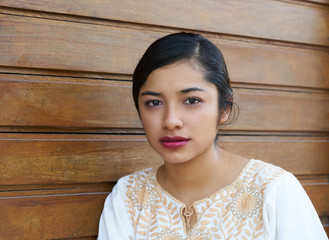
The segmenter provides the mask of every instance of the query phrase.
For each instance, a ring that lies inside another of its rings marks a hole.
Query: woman
[[[302,187],[293,175],[280,168],[258,160],[248,159],[227,152],[216,145],[216,136],[220,125],[228,121],[233,105],[233,95],[224,58],[218,48],[208,40],[200,35],[189,33],[177,33],[162,38],[156,41],[149,47],[136,67],[133,77],[133,97],[150,146],[164,159],[164,164],[157,169],[145,169],[120,179],[105,203],[99,226],[99,239],[272,239],[327,239],[316,212]]]

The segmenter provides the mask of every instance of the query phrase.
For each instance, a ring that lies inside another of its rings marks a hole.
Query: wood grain
[[[141,124],[134,107],[131,95],[131,83],[119,81],[86,80],[82,79],[68,82],[60,81],[11,80],[7,81],[4,79],[0,81],[0,106],[2,114],[0,116],[0,126],[25,126],[81,128],[142,128]],[[234,124],[230,125],[225,129],[244,130],[250,130],[297,131],[328,131],[329,101],[329,96],[325,94],[281,91],[273,91],[261,89],[248,89],[236,88],[235,93],[235,99],[241,111],[238,119]]]
[[[329,216],[329,205],[328,201],[329,191],[329,183],[320,183],[316,184],[304,184],[303,186],[306,192],[309,196],[317,212],[320,216]]]
[[[99,218],[103,207],[103,204],[108,192],[95,192],[67,193],[63,194],[62,191],[58,191],[54,190],[52,194],[42,195],[37,191],[29,192],[30,196],[19,196],[19,191],[15,197],[2,197],[3,194],[0,191],[0,215],[1,219],[5,219],[0,226],[0,239],[27,239],[31,240],[50,239],[58,239],[84,237],[95,237],[97,234]]]
[[[328,38],[329,32],[328,24],[329,20],[329,13],[325,7],[301,5],[294,2],[246,0],[245,1],[233,0],[229,1],[221,0],[213,0],[205,2],[201,0],[194,0],[187,3],[181,1],[169,0],[165,2],[159,0],[131,1],[127,0],[115,1],[98,0],[91,2],[87,0],[80,0],[78,5],[75,1],[56,0],[56,2],[43,0],[39,1],[29,1],[21,0],[17,1],[1,0],[0,5],[4,6],[42,11],[53,12],[107,19],[144,24],[205,31],[275,40],[321,45],[329,46],[329,40]],[[161,7],[161,14],[156,14],[159,10]],[[238,15],[240,20],[236,20]]]
[[[0,186],[11,185],[22,185],[84,183],[92,183],[113,182],[122,176],[143,168],[159,166],[162,162],[161,158],[151,149],[144,136],[138,135],[97,135],[69,134],[0,134],[0,148],[2,152],[0,159],[0,167],[1,171]],[[219,143],[224,149],[247,157],[260,159],[280,166],[298,175],[304,175],[329,174],[329,169],[328,159],[329,155],[329,139],[318,137],[253,137],[249,136],[241,137],[231,136],[219,137]]]
[[[13,135],[9,134],[6,141],[4,138],[0,141],[3,151],[0,163],[2,171],[1,185],[40,184],[79,183],[106,182],[111,182],[115,181],[122,176],[142,168],[160,165],[162,162],[156,154],[152,152],[145,139],[138,136],[124,136],[80,135],[38,135]]]
[[[284,92],[267,90],[235,89],[235,100],[240,108],[239,117],[235,123],[230,128],[234,129],[277,130],[292,131],[296,130],[307,131],[328,131],[329,103],[329,96],[326,94],[319,94],[291,92]]]
[[[126,74],[132,74],[133,70],[142,54],[150,43],[160,37],[173,32],[162,30],[154,30],[140,29],[73,22],[0,14],[0,26],[2,30],[0,34],[0,66],[64,70],[75,71]],[[241,41],[225,39],[218,36],[209,35],[209,39],[213,41],[222,51],[227,61],[232,81],[261,84],[320,88],[329,88],[329,51],[324,51],[283,46],[278,46],[252,42],[247,40]]]
[[[14,81],[0,81],[0,107],[2,111],[0,118],[0,125],[17,126],[40,126],[63,127],[89,127],[104,128],[112,127],[117,128],[142,127],[132,102],[130,83],[125,82],[105,81],[95,81],[71,82],[46,82]]]
[[[309,137],[297,136],[293,137],[277,136],[219,136],[219,144],[223,149],[236,154],[250,158],[259,159],[279,166],[296,175],[304,175],[329,174],[329,137]]]

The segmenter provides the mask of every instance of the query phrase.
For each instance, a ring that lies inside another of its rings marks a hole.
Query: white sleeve
[[[275,240],[290,240],[294,239],[303,240],[326,240],[328,239],[320,220],[309,198],[298,180],[290,173],[286,173],[282,178],[272,184],[265,193],[263,209],[264,226],[266,237],[266,239]]]
[[[133,228],[127,212],[124,205],[124,199],[120,190],[119,181],[114,187],[110,195],[106,198],[102,214],[100,218],[98,237],[98,240],[128,240],[133,239]]]

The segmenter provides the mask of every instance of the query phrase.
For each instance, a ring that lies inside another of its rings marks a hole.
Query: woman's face
[[[215,85],[205,80],[202,73],[197,66],[186,62],[181,63],[177,63],[161,68],[157,69],[151,73],[140,90],[139,97],[139,108],[141,118],[148,141],[154,150],[168,163],[184,163],[193,159],[207,157],[214,149],[214,140],[217,133],[218,121],[224,122],[228,116],[224,114],[218,119],[218,93]]]

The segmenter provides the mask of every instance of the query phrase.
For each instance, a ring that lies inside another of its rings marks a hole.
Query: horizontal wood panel
[[[329,129],[328,123],[329,113],[329,95],[325,94],[300,93],[294,92],[283,92],[267,90],[237,89],[235,91],[235,100],[239,107],[239,116],[236,122],[232,126],[233,129],[258,130],[272,130],[295,131],[328,131]]]
[[[64,127],[88,127],[105,128],[112,127],[116,128],[141,127],[137,112],[134,108],[131,91],[131,84],[127,82],[103,81],[94,81],[73,82],[60,82],[54,81],[50,82],[26,81],[0,81],[0,107],[3,114],[0,115],[0,125],[17,126],[41,126]]]
[[[108,19],[137,23],[205,31],[262,38],[329,46],[329,30],[328,26],[329,18],[329,13],[325,7],[302,5],[295,2],[269,1],[246,0],[242,1],[237,0],[225,1],[212,0],[205,2],[201,0],[195,0],[187,2],[171,0],[163,2],[159,0],[133,1],[126,0],[118,1],[114,1],[98,0],[97,3],[86,0],[80,0],[78,5],[73,1],[60,0],[55,2],[43,0],[39,1],[27,1],[21,0],[17,1],[3,0],[0,3],[3,6],[69,14]],[[161,7],[161,14],[151,14],[158,12]],[[244,20],[237,20],[237,17]]]
[[[323,216],[329,216],[329,204],[328,200],[329,192],[329,184],[327,183],[320,183],[318,184],[309,184],[305,185],[305,183],[303,186],[306,192],[309,196],[314,206],[317,211],[318,215]]]
[[[15,80],[0,80],[0,106],[1,110],[0,121],[0,126],[26,126],[83,128],[138,128],[142,127],[133,103],[131,95],[131,86],[130,82],[115,81],[85,80],[67,81],[63,77],[63,81],[57,81]],[[273,91],[258,89],[249,89],[235,88],[235,100],[239,106],[240,112],[238,120],[226,129],[243,130],[302,131],[328,131],[329,101],[329,96],[324,94]]]
[[[19,136],[26,139],[18,140],[9,135],[12,140],[4,139],[0,141],[3,151],[0,164],[3,170],[1,174],[0,185],[39,184],[72,183],[108,182],[115,181],[122,176],[140,169],[147,167],[160,165],[162,162],[158,156],[151,150],[145,139],[137,136],[121,136],[105,137],[101,135],[93,137],[87,135],[83,136],[75,136],[66,135],[54,137],[50,135],[45,136],[39,135],[40,139],[31,139],[27,136]]]
[[[23,192],[16,192],[17,195],[12,197],[4,197],[5,193],[0,193],[0,219],[6,219],[0,226],[0,239],[28,239],[30,240],[51,239],[96,236],[98,229],[98,222],[103,206],[104,201],[108,193],[106,192],[94,192],[90,193],[86,192],[76,193],[66,193],[64,194],[59,191],[54,190],[53,194],[43,195],[39,195],[37,191],[25,193]],[[328,189],[328,185],[308,185],[306,190],[316,209],[320,216],[327,216],[329,210],[325,195],[329,193]]]
[[[329,88],[329,57],[329,52],[324,52],[312,50],[273,46],[269,45],[263,45],[252,43],[225,42],[218,39],[210,39],[218,46],[219,46],[224,54],[230,76],[233,82],[251,83],[262,84],[288,86],[292,86],[318,88]]]
[[[148,30],[141,30],[133,28],[99,25],[17,16],[12,16],[0,13],[0,25],[2,29],[0,33],[0,66],[12,66],[30,68],[52,69],[126,74],[132,74],[133,70],[142,54],[150,43],[156,39],[171,32]],[[226,58],[231,78],[235,82],[246,82],[250,83],[321,88],[329,88],[329,53],[325,51],[261,44],[248,41],[240,41],[223,39],[209,35],[209,39],[219,46]]]
[[[0,185],[48,184],[114,182],[120,177],[134,171],[148,167],[155,167],[162,164],[162,160],[156,153],[152,151],[144,136],[134,135],[123,136],[119,135],[48,134],[0,134],[0,148],[2,152],[0,159],[0,166],[1,172]],[[298,175],[329,174],[329,138],[313,137],[254,137],[250,136],[242,137],[230,136],[223,136],[219,138],[221,147],[227,150],[247,157],[260,159],[280,166]]]
[[[249,158],[259,159],[281,167],[290,172],[296,175],[304,175],[311,174],[309,175],[322,174],[329,174],[329,137],[304,137],[300,136],[292,137],[286,137],[282,136],[278,137],[264,136],[243,136],[219,136],[219,145],[224,149],[230,152]]]
[[[103,204],[108,192],[95,193],[67,194],[55,193],[51,195],[41,195],[29,196],[1,197],[2,193],[0,191],[0,217],[2,220],[0,226],[0,239],[27,239],[31,240],[50,239],[62,239],[84,237],[83,239],[93,239],[97,235],[99,218],[103,207]]]

